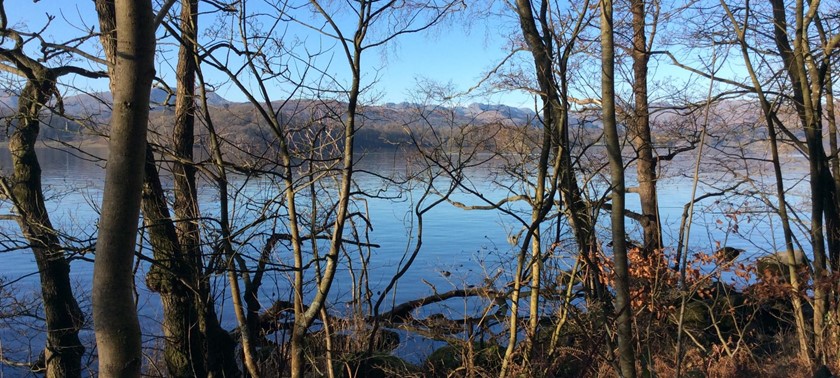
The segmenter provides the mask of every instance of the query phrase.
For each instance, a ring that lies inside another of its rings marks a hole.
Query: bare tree
[[[606,147],[609,158],[611,197],[611,229],[615,279],[615,306],[617,313],[617,332],[620,373],[624,377],[632,378],[636,376],[632,324],[632,310],[630,306],[629,280],[625,223],[625,191],[624,166],[622,154],[622,147],[619,142],[615,111],[615,45],[613,35],[613,5],[611,0],[600,0],[601,38],[601,63],[602,119]]]
[[[786,252],[790,261],[796,261],[792,230],[788,213],[788,205],[779,155],[778,134],[776,123],[776,117],[773,105],[767,97],[763,86],[753,65],[746,37],[747,30],[750,26],[751,16],[751,10],[748,6],[744,10],[744,20],[739,23],[726,3],[720,1],[731,23],[738,41],[744,61],[745,66],[748,72],[760,104],[768,130],[768,134],[771,150],[771,158],[774,172],[779,215],[782,225]],[[799,346],[799,356],[804,361],[811,361],[811,351],[807,326],[801,298],[798,294],[802,287],[798,270],[795,265],[790,264],[788,274],[794,296],[792,296],[793,312]]]
[[[8,28],[4,3],[0,0],[0,34],[14,45],[9,48],[0,48],[0,69],[22,77],[26,81],[19,97],[14,128],[9,143],[14,173],[9,177],[0,177],[0,183],[3,195],[10,200],[18,214],[15,218],[32,249],[39,272],[47,333],[44,355],[47,377],[80,377],[82,373],[81,359],[85,349],[79,339],[78,333],[85,319],[75,297],[70,280],[70,267],[64,248],[59,240],[59,233],[53,226],[46,208],[41,181],[41,168],[35,149],[36,140],[39,134],[42,108],[55,96],[60,96],[57,85],[58,77],[70,74],[91,78],[103,77],[104,73],[91,71],[70,65],[49,68],[44,63],[67,51],[61,44],[55,49],[47,47],[47,43],[37,34],[22,33]],[[24,53],[26,43],[34,40],[43,42],[44,56],[38,60]]]
[[[96,247],[93,288],[93,313],[99,360],[99,374],[108,377],[139,377],[142,361],[141,333],[133,293],[134,284],[133,263],[137,234],[146,148],[146,139],[151,83],[154,73],[155,34],[152,7],[150,1],[96,0],[96,6],[100,22],[101,39],[108,61],[114,105],[111,122],[108,162],[101,209],[100,229]]]
[[[322,16],[326,26],[321,32],[325,35],[336,40],[350,70],[350,84],[345,93],[347,102],[341,118],[343,138],[340,155],[337,202],[333,211],[335,212],[324,269],[317,286],[315,294],[308,307],[304,305],[303,292],[304,275],[303,266],[304,262],[300,246],[300,236],[296,230],[296,218],[294,186],[291,181],[287,182],[286,193],[289,210],[295,260],[295,323],[292,334],[292,377],[303,375],[303,337],[312,323],[321,312],[334,279],[339,257],[344,241],[345,225],[350,216],[350,199],[353,192],[354,154],[354,138],[361,123],[359,115],[360,96],[364,87],[362,82],[363,52],[382,46],[403,35],[423,31],[434,25],[455,8],[458,3],[453,1],[428,1],[413,3],[362,1],[352,5],[347,9],[338,8],[337,11],[348,11],[356,16],[355,25],[348,30],[340,26],[335,17],[322,2],[311,0],[312,9]],[[284,165],[288,171],[291,163],[284,157]],[[372,31],[379,29],[379,35],[368,35]],[[286,171],[290,181],[293,172]]]
[[[631,5],[633,36],[632,56],[633,64],[633,82],[634,104],[633,113],[628,130],[629,137],[639,159],[636,161],[638,186],[637,191],[641,206],[641,224],[643,232],[643,249],[649,251],[663,247],[656,186],[657,174],[657,161],[654,157],[653,139],[651,134],[648,92],[648,64],[650,57],[649,50],[654,38],[653,31],[648,42],[646,0],[632,0]],[[658,21],[654,18],[654,26]]]
[[[829,273],[827,264],[830,256],[840,254],[840,213],[837,206],[837,188],[830,170],[828,157],[823,147],[822,106],[822,94],[825,89],[825,77],[831,57],[840,43],[840,34],[832,36],[824,45],[814,48],[811,44],[811,27],[819,15],[820,2],[806,4],[801,0],[795,2],[792,13],[794,20],[792,34],[787,20],[789,9],[782,0],[772,0],[772,9],[775,45],[785,65],[784,70],[790,78],[793,103],[804,131],[808,151],[811,197],[811,222],[810,229],[814,260],[814,317],[813,322],[816,357],[821,360],[825,352],[824,338],[827,322],[830,287],[825,284]]]

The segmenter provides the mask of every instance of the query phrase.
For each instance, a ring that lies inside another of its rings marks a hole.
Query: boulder
[[[808,265],[809,262],[806,255],[800,250],[794,250],[794,256],[793,263],[787,251],[781,251],[759,258],[756,265],[758,271],[759,277],[779,277],[789,281],[789,266],[793,266],[800,270]]]
[[[446,345],[436,350],[426,359],[425,366],[430,372],[432,377],[441,377],[464,376],[469,375],[466,371],[460,370],[461,374],[457,375],[453,375],[453,373],[466,365],[464,358],[470,353],[466,345]],[[486,375],[491,376],[495,374],[499,369],[504,351],[498,344],[479,342],[473,342],[472,354],[472,364],[474,369]]]

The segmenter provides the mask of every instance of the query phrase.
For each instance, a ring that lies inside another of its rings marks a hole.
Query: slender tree
[[[721,4],[731,23],[738,41],[743,59],[760,104],[768,130],[768,136],[770,144],[771,160],[773,166],[779,215],[782,226],[786,251],[789,261],[796,261],[793,240],[793,233],[788,212],[788,204],[779,154],[778,141],[778,133],[776,123],[776,115],[755,69],[749,52],[750,48],[747,41],[746,34],[750,24],[752,10],[749,6],[744,8],[744,20],[739,23],[725,1],[721,0]],[[811,345],[802,301],[798,294],[802,286],[800,279],[799,268],[794,264],[790,264],[787,271],[793,292],[792,303],[800,357],[804,361],[811,361]]]
[[[41,179],[41,168],[35,147],[41,124],[41,110],[54,96],[59,95],[57,81],[62,75],[73,74],[91,78],[105,77],[104,73],[90,71],[70,65],[51,68],[43,64],[52,57],[50,53],[41,59],[33,59],[24,52],[25,40],[33,40],[33,35],[25,36],[14,30],[8,28],[4,3],[0,0],[0,34],[14,43],[12,48],[0,48],[0,69],[21,76],[26,81],[18,99],[14,130],[9,140],[13,171],[11,177],[0,178],[3,194],[10,200],[18,214],[15,218],[32,250],[39,273],[47,333],[44,355],[47,377],[79,377],[82,373],[82,356],[85,350],[79,339],[78,333],[84,321],[84,316],[75,298],[70,279],[70,266],[58,237],[58,232],[53,226],[46,208]]]
[[[647,23],[646,0],[631,0],[631,7],[633,36],[632,41],[633,83],[634,104],[632,118],[628,128],[629,138],[637,154],[638,158],[636,162],[638,187],[634,189],[639,195],[641,214],[641,223],[643,234],[643,251],[650,251],[663,247],[661,237],[661,226],[657,194],[657,162],[655,158],[650,125],[650,114],[648,101],[648,63],[650,58],[647,34]]]
[[[581,11],[563,42],[550,17],[550,1],[540,1],[535,8],[530,0],[515,1],[515,9],[521,32],[533,60],[541,108],[542,135],[536,167],[535,196],[531,199],[532,207],[531,221],[525,241],[534,244],[522,248],[518,256],[514,285],[511,297],[510,338],[502,364],[501,376],[508,374],[517,338],[518,304],[521,286],[520,277],[527,270],[531,275],[531,288],[529,335],[534,336],[538,325],[540,281],[543,252],[538,231],[543,221],[553,209],[564,213],[573,232],[580,255],[592,273],[600,270],[595,262],[596,245],[590,210],[578,185],[572,158],[569,134],[569,98],[568,94],[569,60],[587,18],[588,1],[580,6]],[[598,281],[593,279],[590,293],[591,297],[607,304],[609,299]],[[554,209],[557,193],[562,198],[562,205]],[[559,44],[564,42],[562,49],[555,49],[555,44]],[[532,252],[529,260],[526,255],[529,247]],[[527,348],[533,348],[533,339]],[[531,355],[527,349],[525,355]]]
[[[607,152],[609,160],[612,210],[611,211],[611,228],[614,269],[615,307],[617,314],[617,331],[620,374],[626,378],[636,377],[632,323],[632,310],[630,306],[629,280],[625,223],[625,190],[624,167],[621,145],[618,136],[615,109],[615,51],[613,23],[613,4],[611,0],[600,0],[601,62],[602,121]]]
[[[133,261],[136,244],[146,149],[146,139],[151,81],[154,76],[154,56],[155,46],[154,17],[150,1],[109,0],[95,0],[100,22],[101,39],[110,65],[109,72],[114,103],[110,127],[109,154],[103,195],[92,292],[93,298],[93,314],[99,361],[99,374],[105,377],[139,377],[142,363],[141,334],[133,295],[134,289]]]
[[[147,286],[160,294],[164,312],[163,328],[165,339],[164,356],[169,374],[174,377],[209,376],[235,376],[239,374],[234,353],[234,342],[225,330],[220,327],[205,271],[198,225],[200,215],[197,198],[196,171],[193,155],[196,111],[195,80],[198,61],[196,41],[197,43],[198,1],[186,0],[181,2],[179,32],[164,21],[164,26],[170,29],[180,43],[176,73],[177,79],[173,136],[174,159],[173,164],[175,222],[171,217],[152,148],[147,147],[142,208],[145,226],[155,260],[147,278]]]
[[[840,224],[836,199],[837,191],[823,144],[822,111],[822,94],[824,90],[826,72],[833,52],[840,43],[840,34],[832,36],[821,49],[815,49],[811,46],[810,29],[819,14],[820,2],[811,2],[806,5],[804,0],[796,0],[792,12],[794,19],[792,34],[787,20],[788,8],[782,0],[771,0],[775,45],[784,63],[784,70],[790,79],[793,103],[804,131],[808,151],[811,203],[811,220],[810,231],[814,260],[814,314],[813,325],[816,357],[821,360],[824,355],[824,338],[830,293],[830,286],[826,284],[829,274],[827,263],[830,256],[840,253]],[[819,51],[821,55],[815,55],[813,51]]]
[[[341,115],[342,137],[338,168],[338,194],[334,209],[335,215],[330,232],[328,249],[325,256],[326,262],[313,298],[306,308],[303,297],[304,278],[302,246],[303,240],[297,230],[297,212],[294,207],[295,199],[294,185],[290,180],[286,186],[286,198],[290,216],[290,228],[292,232],[295,270],[294,287],[294,300],[295,322],[292,334],[292,377],[303,376],[303,340],[305,334],[324,306],[335,276],[339,255],[343,247],[345,227],[350,217],[351,201],[355,168],[354,141],[362,119],[359,115],[360,99],[364,85],[362,80],[363,56],[365,51],[381,46],[402,35],[423,31],[440,22],[447,14],[456,9],[457,2],[448,0],[440,1],[426,1],[415,4],[404,4],[394,0],[384,2],[363,0],[350,5],[349,11],[355,15],[353,25],[350,30],[344,30],[336,20],[333,14],[327,11],[321,1],[311,0],[312,9],[319,14],[327,25],[327,35],[335,39],[350,69],[350,84],[346,92],[346,107]],[[293,175],[288,152],[282,154],[289,181]],[[369,31],[378,27],[383,31],[383,35],[370,35]]]

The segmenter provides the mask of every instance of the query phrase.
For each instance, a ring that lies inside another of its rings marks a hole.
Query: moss
[[[389,354],[374,354],[366,357],[363,353],[346,356],[344,361],[337,362],[335,368],[336,375],[339,377],[361,377],[372,378],[405,377],[422,376],[420,369],[400,358]]]
[[[367,350],[369,341],[369,334],[349,333],[338,333],[331,336],[333,355],[351,354]],[[394,331],[386,329],[380,329],[375,338],[373,352],[381,354],[386,354],[392,351],[398,347],[401,341],[398,333]],[[322,330],[311,334],[307,334],[304,340],[304,346],[306,353],[313,357],[323,356],[326,352],[326,343],[325,334]]]
[[[466,345],[446,345],[434,351],[426,360],[425,365],[434,377],[445,377],[450,376],[453,371],[466,365],[463,358],[469,354]],[[487,372],[496,372],[500,367],[502,356],[504,351],[499,345],[476,342],[473,342],[472,366],[477,370]]]
[[[683,321],[686,326],[698,329],[705,329],[710,322],[707,304],[701,301],[691,300],[686,303],[685,310],[683,316]]]

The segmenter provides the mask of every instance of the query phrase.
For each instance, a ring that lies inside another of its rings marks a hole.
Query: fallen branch
[[[403,303],[394,307],[392,310],[379,315],[376,319],[380,321],[391,322],[400,322],[412,320],[411,312],[423,306],[440,302],[453,298],[477,297],[492,298],[504,298],[503,294],[496,291],[483,288],[468,288],[466,289],[458,289],[442,293],[436,293],[432,295]]]

